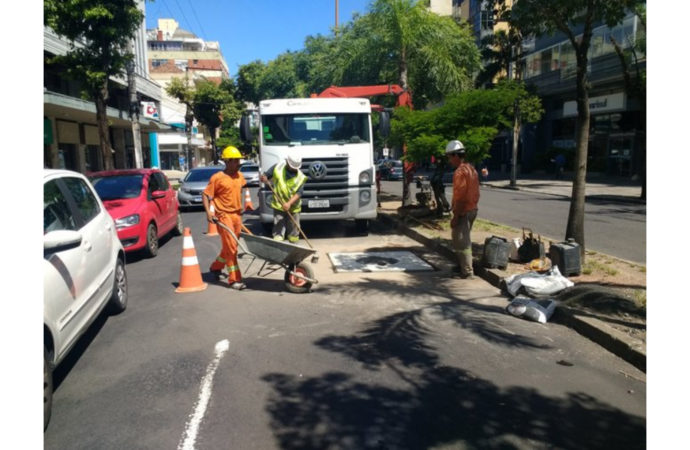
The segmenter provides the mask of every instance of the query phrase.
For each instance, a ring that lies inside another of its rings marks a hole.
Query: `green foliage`
[[[193,99],[193,113],[198,122],[207,127],[212,134],[221,124],[221,112],[223,108],[231,99],[229,92],[212,82],[204,80],[196,81]]]
[[[172,78],[165,90],[167,94],[176,99],[181,103],[186,105],[191,108],[193,107],[194,95],[194,89],[188,85],[186,78]]]
[[[479,54],[469,28],[458,24],[448,17],[442,17],[428,11],[423,5],[411,0],[377,0],[371,6],[371,12],[354,18],[338,30],[338,34],[309,36],[305,40],[304,50],[296,52],[285,52],[266,65],[258,61],[240,67],[237,82],[239,98],[256,103],[262,98],[300,97],[319,92],[332,85],[344,86],[390,84],[398,84],[411,90],[415,107],[422,108],[430,102],[439,102],[446,94],[457,93],[472,87],[472,74],[480,68]],[[394,106],[395,98],[382,96],[371,101],[387,106]]]
[[[466,146],[469,161],[477,162],[487,158],[492,141],[501,129],[512,127],[515,103],[520,106],[520,111],[524,121],[529,122],[539,120],[543,112],[539,98],[529,93],[522,82],[500,82],[495,89],[485,90],[472,90],[448,97],[443,105],[432,110],[413,111],[406,108],[397,108],[393,118],[390,142],[395,145],[407,144],[407,159],[414,161],[428,161],[431,156],[440,157],[444,156],[444,148],[448,141],[458,139]]]
[[[126,64],[133,56],[129,51],[130,42],[143,19],[143,14],[137,7],[137,2],[133,0],[44,0],[44,24],[51,28],[58,34],[72,41],[79,41],[83,46],[73,46],[66,55],[53,57],[53,61],[65,65],[69,76],[80,81],[90,97],[107,99],[107,83],[110,76],[123,75]]]

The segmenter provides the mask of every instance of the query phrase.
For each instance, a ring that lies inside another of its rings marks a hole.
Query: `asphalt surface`
[[[505,189],[505,183],[482,184],[479,208],[479,218],[497,223],[507,225],[520,230],[524,227],[531,228],[534,233],[557,242],[564,240],[570,203],[567,188],[553,189],[551,185],[543,183],[539,186],[534,181],[527,189],[515,190]],[[585,206],[585,244],[587,249],[596,251],[630,261],[644,264],[646,260],[646,205],[618,197],[601,195],[594,195],[587,199]],[[383,190],[401,196],[402,182],[382,182]],[[450,202],[452,196],[452,186],[446,186],[446,195]],[[412,184],[413,193],[418,189]]]
[[[157,258],[129,260],[130,303],[126,313],[98,321],[57,373],[52,422],[44,436],[45,448],[175,448],[194,436],[193,448],[644,448],[646,432],[646,374],[563,325],[552,323],[542,325],[514,318],[505,313],[506,298],[485,280],[461,281],[449,277],[450,262],[415,241],[385,227],[375,227],[368,237],[354,235],[352,227],[335,223],[310,224],[304,229],[321,256],[314,268],[319,283],[310,294],[285,293],[282,270],[260,276],[245,258],[241,259],[248,289],[237,293],[209,279],[206,268],[221,247],[218,238],[203,235],[206,227],[202,212],[184,213],[185,224],[191,227],[204,278],[210,283],[205,291],[192,294],[172,293],[179,279],[181,244],[179,236],[162,243]],[[385,248],[412,250],[438,270],[418,273],[334,273],[326,253],[337,251],[359,251]],[[203,392],[209,393],[203,415],[197,420]],[[245,216],[251,229],[259,230],[251,216]],[[226,342],[227,350],[218,354],[218,345]],[[203,388],[210,372],[212,384]]]

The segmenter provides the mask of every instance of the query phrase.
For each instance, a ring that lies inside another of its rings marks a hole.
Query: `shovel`
[[[317,251],[313,245],[310,242],[305,234],[289,211],[284,211],[292,221],[296,227],[311,249]],[[311,263],[315,264],[318,263],[319,257],[318,253],[314,253],[311,258]],[[271,185],[270,181],[267,180],[266,184],[274,195],[274,198],[277,198],[276,194]]]

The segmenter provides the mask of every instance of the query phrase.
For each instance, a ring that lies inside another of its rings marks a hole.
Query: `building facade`
[[[66,54],[70,49],[71,43],[58,35],[48,27],[44,27],[44,166],[50,168],[65,168],[83,173],[100,170],[105,167],[99,144],[95,102],[81,98],[82,87],[77,82],[66,77],[63,68],[49,61],[53,56]],[[134,71],[137,97],[141,102],[140,135],[144,168],[150,166],[157,150],[150,136],[155,132],[168,129],[153,113],[161,101],[160,86],[149,78],[146,53],[145,26],[143,19],[134,39]],[[111,146],[115,150],[112,156],[114,168],[135,168],[135,150],[130,117],[130,99],[127,80],[124,76],[110,78],[107,108]],[[139,9],[144,10],[144,0],[139,0]],[[148,106],[149,114],[145,111]]]
[[[630,11],[621,24],[611,28],[604,25],[595,26],[588,61],[589,98],[591,118],[588,154],[588,171],[634,178],[639,177],[644,169],[645,147],[644,119],[639,98],[632,98],[626,90],[623,68],[611,41],[615,40],[626,51],[630,51],[637,39],[645,34],[637,16]],[[577,119],[575,70],[576,66],[574,50],[564,34],[525,40],[523,47],[523,56],[520,62],[522,77],[526,84],[532,87],[541,99],[545,110],[542,120],[536,124],[523,125],[518,148],[518,166],[521,171],[550,170],[554,167],[551,161],[558,153],[564,154],[571,165],[574,156]],[[479,47],[484,39],[500,30],[508,30],[508,23],[495,21],[494,12],[485,0],[431,0],[430,9],[439,14],[452,15],[470,23]],[[505,172],[510,170],[512,155],[512,132],[506,129],[493,141],[491,157],[486,163],[492,169]],[[635,52],[637,67],[643,71],[646,66],[646,56],[636,47]],[[497,7],[511,8],[514,0],[498,0]],[[576,36],[582,30],[575,30]]]
[[[192,132],[192,148],[188,155],[184,150],[187,145],[185,126],[186,106],[167,94],[165,90],[173,78],[185,79],[191,86],[197,80],[203,79],[219,84],[225,79],[229,79],[229,70],[220,49],[219,43],[214,41],[205,41],[194,34],[179,27],[179,23],[173,19],[159,19],[157,28],[147,30],[147,42],[148,68],[152,79],[161,85],[161,116],[164,121],[177,131],[159,135],[160,165],[162,169],[180,169],[185,166],[192,167],[211,164],[213,160],[213,151],[210,145],[210,138],[201,126],[194,120]],[[179,155],[185,155],[188,160],[186,165]]]
[[[644,36],[645,31],[636,15],[629,13],[622,23],[612,28],[602,25],[594,28],[591,46],[588,57],[589,106],[591,115],[588,154],[588,171],[633,178],[639,177],[644,169],[645,136],[643,111],[640,107],[640,99],[630,95],[626,88],[623,68],[612,41],[617,42],[624,51],[630,51],[637,39]],[[533,168],[548,168],[548,162],[554,154],[563,153],[571,159],[574,152],[577,120],[576,93],[576,61],[572,45],[563,35],[547,36],[534,40],[521,62],[523,77],[526,83],[535,87],[545,109],[545,114],[539,124],[528,126],[523,139],[525,161]],[[641,71],[646,68],[646,56],[639,48],[635,48],[636,64]]]

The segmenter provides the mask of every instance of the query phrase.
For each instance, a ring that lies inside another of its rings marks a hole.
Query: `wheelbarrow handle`
[[[230,233],[237,243],[239,247],[241,247],[244,252],[248,254],[252,254],[249,252],[247,248],[242,245],[239,239],[233,231],[233,230],[223,223],[216,217],[214,215],[213,219],[214,223]]]

